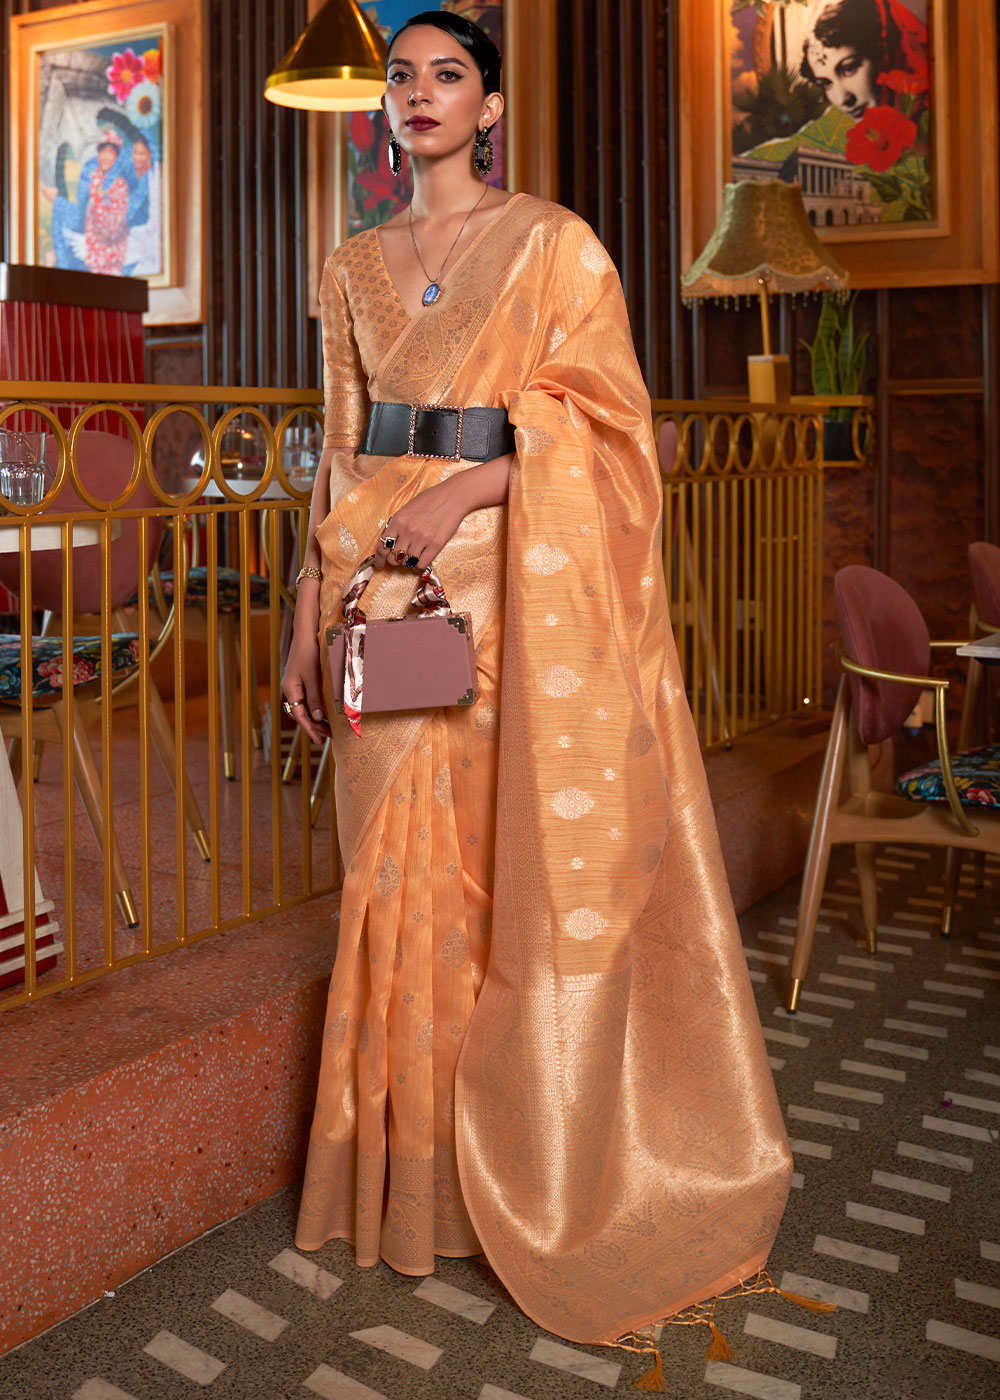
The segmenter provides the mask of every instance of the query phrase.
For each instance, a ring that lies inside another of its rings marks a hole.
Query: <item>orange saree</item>
[[[462,463],[356,456],[370,399],[506,407],[518,433],[507,506],[472,512],[436,562],[452,608],[472,613],[482,694],[472,708],[364,716],[360,738],[332,708],[338,816],[345,868],[340,928],[296,1243],[312,1250],[334,1236],[353,1239],[359,1265],[383,1259],[403,1273],[431,1273],[435,1255],[485,1254],[519,1305],[545,1328],[571,1340],[605,1342],[726,1289],[764,1265],[788,1194],[792,1164],[736,927],[697,741],[673,648],[660,554],[661,492],[646,391],[633,352],[620,285],[609,256],[584,222],[561,207],[518,194],[452,265],[442,298],[410,322],[385,271],[374,230],[354,236],[327,260],[322,295],[331,510],[318,535],[323,555],[322,627],[338,615],[341,591],[388,516],[413,494],[463,468]],[[399,613],[416,585],[412,573],[387,569],[366,592],[368,617]]]

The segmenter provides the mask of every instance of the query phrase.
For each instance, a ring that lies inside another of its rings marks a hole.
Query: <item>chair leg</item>
[[[22,770],[22,763],[23,747],[21,738],[17,736],[8,741],[7,756],[13,779],[15,788],[17,787],[20,781]]]
[[[239,663],[242,685],[248,687],[251,722],[251,736],[254,747],[260,751],[263,745],[262,720],[260,707],[258,678],[252,642],[248,648],[248,658],[243,658],[238,629],[235,635],[236,655]]]
[[[808,966],[818,913],[827,874],[831,846],[830,833],[832,818],[838,802],[845,760],[848,718],[848,705],[846,683],[842,678],[833,716],[804,872],[791,966],[792,980],[787,1009],[792,1013],[796,1011],[803,981]]]
[[[289,753],[282,772],[282,782],[286,784],[293,781],[297,773],[304,754],[306,743],[306,738],[303,731],[297,728],[293,738]],[[276,732],[280,735],[280,724]]]
[[[51,610],[46,610],[43,614],[41,629],[39,635],[46,637],[60,634],[62,630],[62,619]],[[44,742],[36,739],[33,744],[32,776],[35,783],[39,782],[44,746]]]
[[[220,690],[224,774],[227,779],[232,780],[236,777],[235,756],[236,713],[236,626],[234,612],[220,612],[218,616],[219,634]]]
[[[855,845],[855,854],[859,880],[861,903],[867,950],[872,955],[877,954],[877,891],[875,867],[875,846],[871,843],[860,843]]]
[[[329,786],[329,776],[332,757],[332,742],[329,738],[325,740],[317,773],[313,784],[310,805],[310,824],[314,826],[322,809],[324,798]]]
[[[105,850],[105,839],[101,783],[79,710],[75,708],[72,739],[75,758],[75,778],[100,850]],[[116,835],[113,826],[108,835],[111,844],[113,873],[116,897],[126,924],[135,928],[139,922],[137,909],[129,883]],[[53,707],[53,714],[66,742],[61,704]]]
[[[941,937],[950,939],[954,907],[956,900],[961,869],[963,852],[960,848],[949,847],[946,852],[943,883],[943,891],[941,921]],[[975,858],[979,857],[981,853],[976,851]]]
[[[149,693],[149,719],[152,739],[164,768],[176,793],[176,750],[174,732],[167,717],[159,691],[150,678]],[[208,838],[200,808],[186,771],[183,776],[183,800],[186,820],[199,853],[204,861],[210,862],[210,848]]]

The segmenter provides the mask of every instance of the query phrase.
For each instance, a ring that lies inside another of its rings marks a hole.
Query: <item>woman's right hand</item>
[[[281,682],[282,693],[292,708],[292,716],[313,741],[321,744],[330,737],[330,729],[323,710],[320,649],[317,640],[318,623],[310,629],[302,619],[298,618]]]

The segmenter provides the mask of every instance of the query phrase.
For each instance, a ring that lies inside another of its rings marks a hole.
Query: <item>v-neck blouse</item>
[[[362,367],[370,384],[388,352],[406,327],[417,319],[408,315],[385,263],[377,231],[373,228],[361,231],[344,242],[330,255],[329,262],[346,298]],[[447,270],[450,279],[496,225],[504,220],[511,206],[521,201],[523,194],[515,193],[474,238]],[[443,286],[442,299],[448,295],[447,280]],[[441,299],[433,305],[441,306]]]

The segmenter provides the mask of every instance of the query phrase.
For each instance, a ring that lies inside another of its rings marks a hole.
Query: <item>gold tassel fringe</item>
[[[813,1299],[796,1293],[775,1288],[776,1293],[790,1302],[813,1312],[829,1314],[837,1310],[837,1304]]]
[[[707,1321],[713,1338],[705,1353],[706,1359],[712,1361],[731,1361],[733,1354],[732,1349],[711,1318]]]
[[[662,1360],[660,1352],[654,1348],[653,1353],[655,1360],[653,1369],[638,1378],[634,1383],[634,1388],[645,1391],[664,1393],[666,1388],[663,1381]]]
[[[730,1361],[733,1356],[732,1349],[715,1323],[715,1309],[719,1303],[743,1297],[772,1293],[795,1305],[819,1314],[829,1314],[838,1310],[836,1305],[777,1288],[763,1267],[752,1280],[741,1282],[715,1297],[694,1304],[664,1319],[662,1325],[707,1325],[711,1334],[711,1340],[705,1354],[709,1361]],[[648,1335],[632,1332],[611,1343],[596,1343],[654,1357],[653,1369],[638,1378],[633,1384],[636,1389],[661,1393],[665,1391],[661,1354],[654,1342],[655,1334],[652,1327]]]

